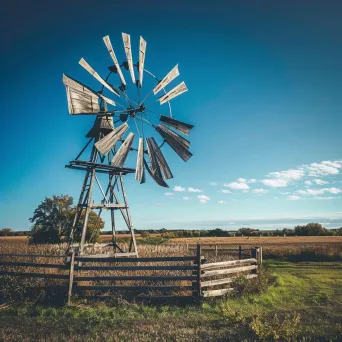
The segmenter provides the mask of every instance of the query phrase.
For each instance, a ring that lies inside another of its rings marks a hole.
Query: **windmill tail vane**
[[[160,80],[150,71],[145,68],[145,62],[147,42],[140,36],[137,62],[133,63],[130,34],[122,33],[124,59],[121,65],[114,50],[109,36],[102,37],[113,65],[108,66],[109,74],[105,77],[97,72],[83,57],[78,63],[101,85],[101,90],[97,91],[64,73],[62,80],[66,89],[68,111],[70,115],[77,115],[96,116],[93,126],[86,135],[88,142],[75,159],[65,167],[85,171],[85,175],[69,240],[69,248],[75,246],[75,233],[81,234],[81,240],[78,246],[80,255],[86,253],[87,249],[86,236],[89,217],[91,211],[98,210],[98,217],[105,210],[109,210],[111,219],[112,242],[104,245],[113,247],[114,256],[138,256],[135,237],[123,179],[124,175],[134,173],[137,181],[142,184],[146,182],[145,173],[145,168],[153,180],[162,187],[169,187],[165,180],[173,178],[173,174],[162,151],[163,144],[168,144],[171,148],[183,161],[187,161],[193,154],[189,151],[190,141],[181,135],[188,135],[194,126],[190,124],[175,119],[172,114],[170,101],[189,90],[184,81],[174,86],[169,90],[167,89],[180,74],[177,64]],[[128,247],[120,245],[117,238],[117,226],[115,221],[116,213],[120,215],[128,229],[130,236],[130,241]],[[136,169],[124,166],[131,151],[137,152]],[[141,93],[147,77],[151,78],[155,84],[152,89],[148,89],[145,96],[141,102]],[[151,109],[158,101],[160,105],[168,104],[169,115]],[[94,182],[98,185],[102,199],[99,203],[94,203]],[[129,94],[127,81],[130,79],[135,86],[137,94]],[[101,186],[98,174],[104,174],[106,178],[106,188]],[[145,137],[145,128],[146,124],[157,137],[149,136]],[[90,152],[86,160],[80,159],[91,146]],[[116,86],[109,82],[109,78],[116,76]],[[135,134],[129,130],[135,128],[139,135],[139,139],[135,139]],[[158,145],[156,137],[162,138]],[[152,94],[157,98],[153,101]],[[157,117],[158,122],[152,121]]]

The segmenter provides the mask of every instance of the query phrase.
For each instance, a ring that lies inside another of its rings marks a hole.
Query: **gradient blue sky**
[[[177,62],[182,76],[190,91],[172,101],[174,117],[196,125],[190,136],[194,157],[184,164],[169,148],[165,153],[175,176],[167,190],[156,185],[149,177],[146,185],[139,185],[131,175],[125,178],[135,228],[216,228],[234,229],[245,225],[261,228],[291,227],[295,224],[318,221],[329,227],[342,226],[342,151],[341,147],[342,71],[342,4],[338,1],[211,1],[132,1],[128,2],[106,1],[36,1],[29,3],[22,1],[8,1],[1,13],[1,127],[0,228],[29,229],[29,220],[35,208],[45,196],[66,193],[78,198],[83,172],[65,169],[64,165],[75,157],[86,141],[84,135],[92,124],[92,118],[68,116],[65,92],[61,79],[64,72],[95,88],[97,83],[77,64],[82,56],[103,75],[111,62],[102,40],[108,33],[120,61],[124,59],[121,32],[132,34],[133,60],[137,59],[139,34],[147,40],[146,67],[162,78]],[[202,192],[190,192],[189,187]]]

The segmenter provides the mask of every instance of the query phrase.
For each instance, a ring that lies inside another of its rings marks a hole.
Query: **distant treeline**
[[[152,234],[160,234],[165,238],[188,237],[220,237],[249,236],[342,236],[342,228],[332,229],[328,229],[317,223],[309,223],[305,225],[299,225],[291,229],[287,228],[274,230],[262,230],[250,228],[241,228],[236,231],[229,231],[218,228],[210,230],[168,230],[164,228],[160,229],[155,229],[141,230],[135,229],[135,234],[141,234],[144,238]],[[0,229],[0,236],[29,236],[31,231],[14,231],[9,228]],[[101,235],[111,234],[111,231],[101,231]],[[128,234],[128,231],[118,231],[117,234]]]

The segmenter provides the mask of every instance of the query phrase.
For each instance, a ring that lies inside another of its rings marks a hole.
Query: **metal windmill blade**
[[[150,169],[145,159],[144,158],[144,163],[145,167],[153,180],[159,185],[166,188],[169,188],[168,184],[166,182]]]
[[[179,76],[178,63],[165,77],[161,80],[153,90],[154,95],[156,95],[159,91],[163,89],[173,80],[178,76]]]
[[[145,59],[146,49],[147,42],[140,36],[140,40],[139,57],[139,83],[140,87],[142,87],[143,81],[143,76]]]
[[[192,153],[188,150],[190,143],[185,139],[181,137],[176,133],[167,128],[161,124],[156,128],[157,132],[161,135],[170,146],[183,160],[183,161],[187,161],[192,155]]]
[[[185,92],[189,90],[188,89],[185,84],[185,82],[182,82],[167,93],[159,98],[158,100],[159,100],[161,105],[167,102]]]
[[[169,179],[173,178],[172,172],[171,171],[166,160],[159,147],[155,139],[152,137],[150,140],[152,144],[152,147],[157,157],[157,159],[160,169],[162,172],[165,179]]]
[[[116,105],[114,101],[103,96],[92,89],[79,82],[67,75],[63,74],[63,78],[62,80],[66,88],[68,106],[68,110],[69,114],[73,115],[89,113],[93,113],[95,114],[100,113],[99,98],[103,99],[105,102],[114,106]]]
[[[188,135],[193,127],[194,127],[193,125],[182,122],[174,119],[170,117],[164,116],[163,115],[160,117],[160,121],[167,125],[172,127],[176,129],[180,132],[186,135]]]
[[[112,165],[113,165],[117,167],[123,167],[129,152],[135,136],[131,131],[117,152],[112,160]]]
[[[147,138],[146,141],[147,149],[150,161],[150,169],[153,174],[157,177],[161,179],[163,178],[162,175],[158,161],[157,155],[155,151],[153,143],[151,139],[152,138]]]
[[[100,132],[106,135],[114,130],[113,120],[112,117],[108,117],[105,116],[101,117],[96,117],[96,119],[93,126],[86,136],[88,138],[95,138],[99,137]]]
[[[84,58],[81,58],[79,62],[80,65],[86,70],[99,82],[105,87],[109,90],[115,94],[120,97],[120,93],[105,81],[90,65],[86,62]]]
[[[123,85],[126,85],[126,82],[121,70],[119,63],[115,54],[108,34],[107,36],[103,37],[103,40],[112,59],[116,68],[118,74]]]
[[[133,83],[136,83],[133,66],[132,54],[131,47],[130,35],[125,33],[122,33],[123,42],[127,60],[128,66],[132,80]]]
[[[125,123],[120,126],[114,129],[113,131],[97,142],[96,141],[95,146],[99,152],[100,152],[104,155],[106,155],[117,142],[118,142],[129,127],[127,123]]]
[[[138,151],[136,166],[136,168],[135,179],[141,182],[141,183],[145,180],[144,173],[144,161],[143,163],[144,155],[144,140],[143,138],[139,138]]]

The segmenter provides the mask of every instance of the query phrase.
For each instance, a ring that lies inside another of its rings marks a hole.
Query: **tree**
[[[295,234],[299,236],[310,236],[327,235],[331,235],[331,232],[327,229],[323,227],[320,223],[308,223],[308,224],[301,226],[299,225],[295,227]]]
[[[13,230],[10,228],[2,228],[0,231],[0,236],[6,236],[13,235]]]
[[[33,217],[29,220],[34,224],[31,230],[31,234],[30,242],[35,243],[60,243],[65,236],[69,237],[71,230],[73,221],[75,214],[75,210],[73,207],[73,198],[68,195],[63,195],[57,196],[55,195],[50,198],[45,198],[35,210]],[[104,222],[95,212],[91,211],[89,217],[86,237],[86,241],[93,242],[97,241],[99,238],[99,232],[104,226]],[[81,234],[84,221],[84,211],[80,219],[74,235],[74,241],[79,241]]]

